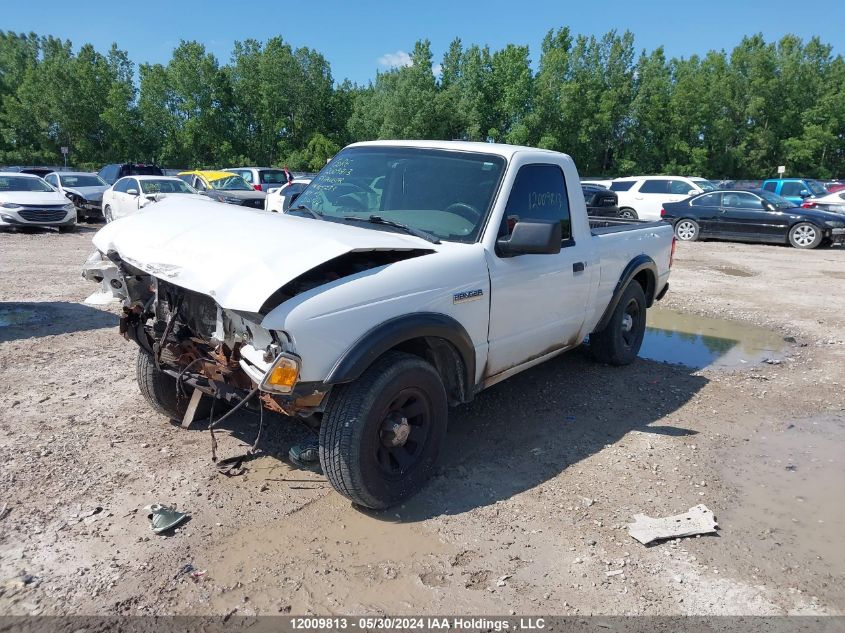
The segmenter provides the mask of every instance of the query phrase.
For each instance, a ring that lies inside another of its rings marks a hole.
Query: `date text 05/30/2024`
[[[540,617],[512,618],[447,617],[336,617],[292,617],[290,623],[292,629],[307,631],[312,630],[343,630],[347,629],[370,630],[405,630],[428,631],[432,630],[477,631],[496,631],[541,630],[545,628],[545,619]]]

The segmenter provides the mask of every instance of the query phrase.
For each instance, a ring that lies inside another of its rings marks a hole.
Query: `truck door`
[[[551,164],[529,164],[521,167],[514,182],[499,231],[499,237],[506,237],[521,219],[556,219],[561,221],[563,238],[561,251],[557,254],[523,255],[507,258],[488,251],[491,285],[488,363],[482,380],[561,348],[577,345],[584,324],[593,267],[588,259],[593,250],[587,226],[586,237],[573,238],[569,199],[564,174],[560,166]]]

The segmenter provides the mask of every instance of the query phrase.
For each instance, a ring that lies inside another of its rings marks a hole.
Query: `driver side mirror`
[[[802,198],[807,198],[812,196],[811,192],[805,189],[803,189],[799,192],[799,196]]]
[[[127,189],[126,193],[129,195],[136,196],[140,193],[139,192],[137,189],[131,188],[129,189]]]
[[[516,222],[510,236],[499,238],[496,243],[499,254],[503,257],[511,257],[526,254],[554,254],[559,253],[561,249],[562,233],[560,221],[540,220],[525,220]]]

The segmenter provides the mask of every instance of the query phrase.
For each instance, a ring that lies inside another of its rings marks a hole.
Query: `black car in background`
[[[126,176],[137,175],[150,175],[161,176],[165,175],[164,170],[156,165],[139,163],[123,163],[119,164],[112,164],[106,165],[99,170],[98,175],[110,185],[112,185],[118,180]]]
[[[588,184],[581,183],[581,186],[587,208],[588,216],[599,217],[608,217],[615,218],[619,217],[618,198],[615,192],[598,185]]]
[[[797,207],[786,199],[767,191],[756,189],[706,192],[678,202],[664,204],[661,214],[662,218],[673,225],[677,239],[683,241],[693,241],[703,238],[716,238],[729,240],[789,244],[797,248],[808,249],[845,241],[845,219],[842,215]]]

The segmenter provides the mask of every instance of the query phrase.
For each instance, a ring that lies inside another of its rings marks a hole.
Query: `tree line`
[[[222,63],[198,41],[181,41],[166,64],[134,64],[116,44],[103,54],[87,43],[75,50],[70,41],[48,36],[0,31],[0,164],[54,164],[61,161],[60,147],[70,147],[70,162],[86,169],[117,161],[152,161],[171,168],[255,164],[317,170],[347,142],[384,138],[458,139],[515,143],[563,151],[574,157],[581,173],[594,176],[663,173],[728,178],[760,178],[774,175],[778,165],[786,164],[789,174],[824,178],[845,175],[845,60],[817,38],[805,42],[792,34],[770,43],[759,34],[745,37],[732,51],[713,51],[687,58],[667,58],[663,48],[637,52],[632,33],[611,31],[601,37],[573,35],[567,27],[549,31],[543,39],[535,71],[528,46],[510,44],[497,50],[454,40],[436,67],[428,40],[415,43],[409,65],[381,72],[366,86],[334,81],[328,61],[317,50],[292,47],[279,37],[235,43],[229,63]]]

